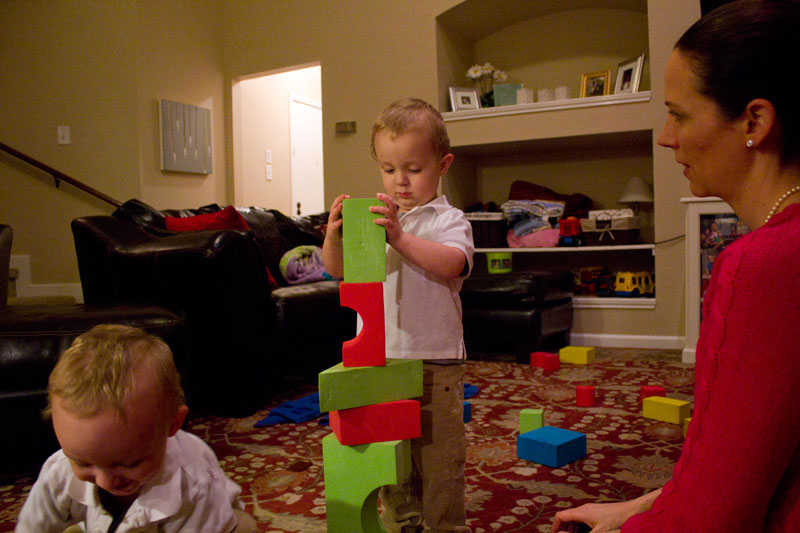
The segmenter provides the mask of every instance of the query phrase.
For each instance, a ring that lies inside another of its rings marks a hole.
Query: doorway
[[[324,212],[324,180],[322,146],[322,121],[321,68],[318,62],[260,74],[237,80],[232,86],[233,122],[233,177],[234,201],[236,205],[275,209],[288,216],[297,215],[296,201],[300,201],[302,215]],[[295,188],[302,196],[295,200]],[[311,194],[307,199],[302,193]]]

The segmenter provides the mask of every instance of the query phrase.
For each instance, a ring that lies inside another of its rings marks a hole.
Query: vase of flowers
[[[493,88],[495,83],[504,83],[507,79],[506,73],[502,70],[498,69],[488,62],[482,65],[474,65],[467,70],[467,77],[472,80],[479,93],[481,102],[481,107],[489,107],[493,106]]]

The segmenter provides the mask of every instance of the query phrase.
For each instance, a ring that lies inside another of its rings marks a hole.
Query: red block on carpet
[[[654,386],[648,385],[646,386],[641,386],[640,393],[640,401],[644,400],[644,398],[652,396],[665,396],[665,388],[661,386]]]
[[[541,368],[545,371],[554,371],[560,369],[560,358],[558,354],[548,353],[542,352],[539,359]]]
[[[547,352],[538,351],[536,352],[531,352],[530,357],[530,366],[535,367],[542,367],[542,362],[545,356],[552,355]]]
[[[582,407],[591,407],[595,405],[595,386],[576,386],[576,405]]]
[[[385,349],[385,330],[383,300],[383,285],[379,282],[369,283],[340,283],[340,305],[351,308],[357,312],[363,321],[363,327],[359,334],[353,339],[344,342],[342,346],[343,367],[375,366],[385,366],[386,362]]]
[[[341,444],[351,446],[376,442],[381,442],[395,440],[405,440],[421,437],[420,402],[413,400],[401,400],[329,412],[330,426]]]

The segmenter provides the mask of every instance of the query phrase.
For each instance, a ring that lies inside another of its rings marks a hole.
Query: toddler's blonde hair
[[[371,152],[373,157],[377,158],[375,150],[375,137],[380,131],[387,130],[394,136],[400,135],[417,128],[427,131],[430,135],[435,153],[442,158],[450,152],[450,140],[442,117],[438,110],[425,101],[417,98],[406,98],[394,102],[384,109],[373,126],[371,140]]]
[[[140,384],[156,384],[161,391],[165,417],[171,417],[184,402],[184,396],[171,351],[164,341],[137,328],[123,325],[98,325],[76,338],[70,347],[60,357],[49,378],[48,389],[48,405],[43,414],[47,417],[51,414],[53,398],[58,397],[61,404],[69,412],[78,416],[91,417],[104,409],[112,407],[124,418],[126,401]]]

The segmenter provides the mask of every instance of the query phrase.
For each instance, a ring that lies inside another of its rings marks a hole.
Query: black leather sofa
[[[183,375],[189,407],[195,412],[245,417],[260,408],[286,375],[300,373],[315,374],[341,360],[341,343],[355,336],[356,312],[339,305],[338,281],[321,281],[289,287],[280,272],[279,263],[284,253],[300,245],[322,245],[323,234],[316,228],[328,220],[326,214],[292,219],[275,210],[236,207],[251,229],[202,230],[176,233],[166,229],[165,216],[183,217],[220,211],[221,206],[211,205],[196,209],[159,211],[137,200],[129,200],[110,216],[92,216],[75,219],[72,225],[84,298],[86,304],[155,304],[177,309],[185,316],[188,346],[186,358],[178,368]],[[270,286],[270,273],[279,286]]]

